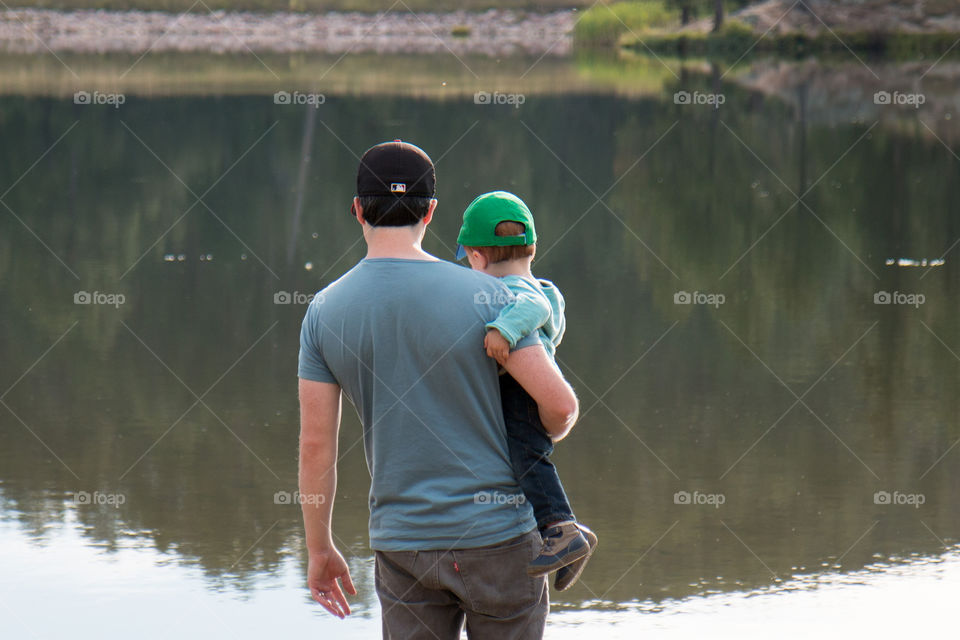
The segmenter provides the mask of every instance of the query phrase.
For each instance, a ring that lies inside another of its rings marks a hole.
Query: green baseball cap
[[[536,235],[532,213],[524,202],[514,194],[504,191],[493,191],[479,196],[472,201],[463,213],[463,223],[457,239],[458,245],[456,255],[457,261],[467,256],[464,247],[512,246],[529,245],[536,243]],[[525,228],[525,233],[512,236],[497,236],[495,230],[499,222],[511,221],[523,224]]]

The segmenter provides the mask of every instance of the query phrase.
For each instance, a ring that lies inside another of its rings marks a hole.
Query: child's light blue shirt
[[[540,340],[551,359],[554,358],[556,347],[560,344],[565,330],[564,299],[558,288],[550,281],[543,279],[529,279],[521,276],[509,275],[500,279],[514,295],[516,299],[503,307],[496,319],[486,325],[487,329],[496,328],[509,343],[512,349],[524,337],[538,331],[540,335]]]

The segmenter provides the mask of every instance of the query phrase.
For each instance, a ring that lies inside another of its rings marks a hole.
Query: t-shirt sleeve
[[[512,351],[543,343],[539,329],[550,317],[551,311],[549,306],[532,286],[522,282],[516,284],[516,289],[501,281],[497,283],[506,297],[506,304],[499,310],[497,318],[487,323],[486,329],[497,329],[509,343]]]
[[[298,362],[298,377],[312,381],[339,384],[329,368],[322,354],[320,335],[322,328],[318,314],[318,309],[316,305],[310,304],[303,320],[300,335],[300,346]]]
[[[508,303],[500,312],[496,320],[487,324],[486,329],[497,329],[513,348],[521,338],[538,331],[551,317],[552,309],[543,297],[527,291],[514,291],[515,296],[512,302]]]
[[[539,330],[529,334],[518,340],[515,347],[511,348],[512,351],[536,345],[541,345],[542,343]]]

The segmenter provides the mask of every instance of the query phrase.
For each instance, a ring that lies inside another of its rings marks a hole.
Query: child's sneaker
[[[527,571],[530,576],[537,577],[546,575],[553,571],[570,564],[590,553],[590,544],[573,520],[559,523],[547,528],[543,533],[543,545],[540,553],[529,565]]]
[[[559,591],[564,591],[570,588],[578,580],[595,549],[598,543],[598,539],[595,533],[584,525],[577,523],[577,526],[589,543],[589,551],[585,556],[566,566],[560,568],[557,572],[554,584],[555,589]]]

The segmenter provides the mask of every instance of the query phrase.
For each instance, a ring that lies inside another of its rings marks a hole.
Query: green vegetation
[[[848,49],[865,54],[901,59],[942,56],[945,52],[960,53],[960,48],[955,47],[956,33],[880,32],[873,30],[858,30],[856,25],[813,34],[798,32],[770,33],[761,38],[761,33],[743,22],[725,16],[718,30],[715,0],[636,0],[595,6],[586,11],[576,25],[575,38],[578,45],[587,47],[622,46],[642,52],[650,52],[670,56],[740,57],[748,52],[796,57],[811,54],[846,53]],[[723,0],[721,16],[748,4],[745,0]],[[709,33],[704,25],[681,30],[683,26],[693,21],[710,19],[715,29]],[[930,16],[943,10],[940,4],[929,8]]]
[[[611,4],[599,4],[586,11],[577,23],[575,34],[578,44],[595,45],[612,45],[618,43],[626,35],[636,39],[643,34],[651,32],[656,33],[684,25],[693,20],[710,16],[716,18],[716,0],[633,0],[625,2],[615,2]],[[723,14],[746,5],[748,0],[725,0],[721,4]]]
[[[748,54],[772,54],[793,58],[811,54],[848,54],[848,50],[893,59],[937,58],[946,53],[954,57],[960,54],[960,49],[953,46],[957,39],[957,33],[887,33],[835,31],[811,35],[802,33],[768,34],[762,38],[748,25],[735,21],[727,21],[718,33],[686,32],[647,32],[639,35],[625,34],[619,42],[623,47],[641,52],[653,51],[659,54],[677,56],[701,56],[735,58]]]
[[[611,4],[599,4],[586,11],[578,21],[575,30],[575,37],[578,44],[605,45],[617,43],[623,34],[642,31],[650,28],[665,27],[676,21],[676,17],[668,8],[662,0],[641,0],[634,2],[622,2]]]
[[[584,0],[405,0],[403,5],[387,0],[204,0],[200,4],[190,0],[37,0],[33,1],[15,0],[5,4],[9,7],[22,7],[73,10],[77,9],[144,10],[205,13],[209,10],[227,10],[316,12],[341,11],[377,12],[391,10],[401,13],[408,9],[416,11],[449,11],[458,10],[479,11],[491,8],[553,10],[584,6],[590,4]]]
[[[707,55],[711,56],[734,55],[739,56],[751,49],[759,36],[750,26],[738,21],[728,19],[718,32],[707,33],[690,31],[682,32],[649,32],[641,35],[629,34],[624,35],[619,42],[626,48],[641,51],[652,51],[667,55]]]

